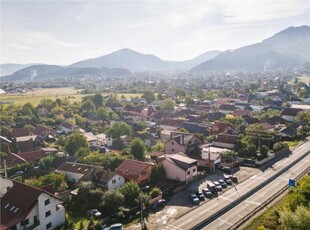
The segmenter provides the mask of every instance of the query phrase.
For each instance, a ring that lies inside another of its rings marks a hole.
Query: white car
[[[101,212],[100,212],[96,209],[92,209],[90,210],[89,211],[88,209],[87,214],[93,216],[97,218],[101,217]]]

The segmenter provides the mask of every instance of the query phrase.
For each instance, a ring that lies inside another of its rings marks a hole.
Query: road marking
[[[219,198],[221,198],[225,200],[233,201],[234,200],[224,196],[219,196]]]
[[[224,225],[222,224],[226,223],[230,225],[232,225],[232,223],[228,222],[228,218],[227,220],[223,220],[220,218],[217,219],[222,222],[221,223],[219,226]]]
[[[187,224],[187,223],[192,221],[192,218],[188,219],[188,220],[183,222],[181,225],[177,226],[177,228],[179,228],[184,225]]]
[[[253,204],[257,205],[260,205],[261,203],[256,202],[247,200],[243,202]]]
[[[243,218],[243,216],[239,214],[238,217]]]

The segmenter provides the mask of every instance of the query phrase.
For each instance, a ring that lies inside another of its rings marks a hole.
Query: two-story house
[[[65,209],[61,200],[49,192],[45,190],[37,188],[15,181],[2,177],[0,178],[1,196],[1,230],[17,230],[30,229],[35,230],[50,229],[54,229],[65,223]]]
[[[66,134],[69,134],[75,131],[75,130],[79,130],[79,127],[77,125],[73,125],[67,122],[64,122],[60,127],[62,131]]]
[[[176,154],[168,154],[161,156],[158,158],[158,162],[164,167],[166,174],[166,178],[168,179],[186,182],[193,180],[194,178],[197,174],[197,160],[193,159],[190,158],[183,153],[178,153]]]
[[[135,160],[131,160],[125,159],[114,171],[128,180],[132,180],[136,182],[137,184],[141,184],[146,183],[150,181],[151,172],[153,167],[153,164],[152,164],[145,162]]]
[[[177,132],[172,132],[171,135],[170,139],[166,142],[165,143],[165,153],[168,154],[172,154],[180,152],[182,152],[186,154],[188,154],[192,151],[197,150],[200,144],[201,144],[201,140],[193,134]]]

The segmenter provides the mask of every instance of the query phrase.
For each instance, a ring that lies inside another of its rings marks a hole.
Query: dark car
[[[222,187],[223,188],[227,188],[227,186],[226,182],[222,179],[220,179],[219,182]]]
[[[215,186],[217,191],[220,192],[221,192],[223,188],[222,188],[221,184],[217,181],[215,181],[213,182]]]
[[[230,178],[229,177],[225,177],[224,180],[225,181],[227,185],[232,185],[233,184]]]
[[[212,198],[212,196],[213,196],[211,191],[208,189],[206,188],[202,190],[202,192],[206,198]]]
[[[232,182],[237,184],[238,182],[238,180],[236,176],[230,176],[230,178]]]
[[[196,194],[198,198],[202,201],[206,200],[205,199],[205,197],[203,193],[201,192],[197,192]]]
[[[161,199],[159,200],[153,204],[153,209],[157,210],[161,208],[165,207],[166,203],[166,200],[165,199]]]
[[[195,204],[199,204],[200,202],[200,201],[196,194],[192,193],[190,194],[190,198],[194,205]]]

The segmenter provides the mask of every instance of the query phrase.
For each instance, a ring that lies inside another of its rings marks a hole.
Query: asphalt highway
[[[245,194],[249,192],[274,175],[279,171],[295,161],[308,151],[310,150],[310,142],[306,142],[306,143],[296,148],[290,156],[276,163],[270,168],[253,176],[247,180],[234,186],[230,186],[230,188],[223,193],[219,193],[218,197],[204,203],[178,219],[164,228],[165,229],[171,229],[182,230],[193,229],[198,224],[203,222],[208,218]],[[298,163],[279,176],[269,184],[241,203],[212,222],[203,229],[226,229],[235,223],[245,215],[263,202],[287,184],[289,178],[294,178],[301,172],[310,165],[310,156],[308,155]],[[189,199],[187,196],[185,199]]]

